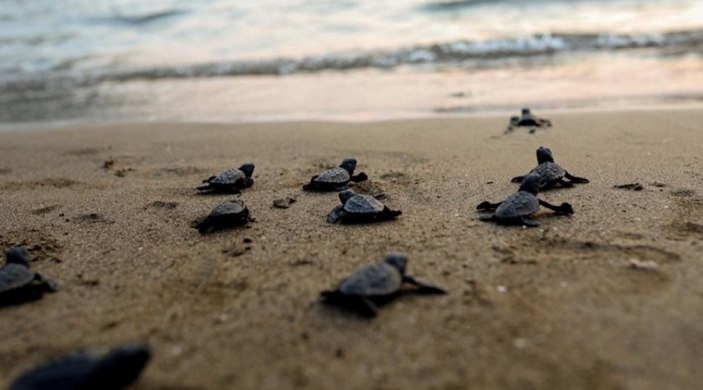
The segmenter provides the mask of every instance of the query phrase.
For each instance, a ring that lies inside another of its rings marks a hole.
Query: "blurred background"
[[[367,120],[444,115],[514,112],[523,105],[539,109],[603,109],[660,105],[697,105],[703,103],[703,0],[285,0],[229,1],[217,0],[0,0],[0,124],[42,124],[46,125],[98,121],[180,121]]]

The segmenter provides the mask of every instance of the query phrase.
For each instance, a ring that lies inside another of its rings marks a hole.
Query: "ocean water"
[[[307,119],[373,119],[511,110],[524,105],[546,108],[619,107],[656,104],[700,103],[703,95],[703,2],[692,0],[291,0],[226,1],[218,0],[63,0],[0,0],[0,122],[87,120],[206,120],[231,121]]]

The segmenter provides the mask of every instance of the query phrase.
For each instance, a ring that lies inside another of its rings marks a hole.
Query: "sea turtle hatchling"
[[[347,184],[351,181],[355,182],[359,182],[367,180],[368,176],[362,172],[356,175],[353,174],[357,163],[356,159],[352,158],[345,158],[340,165],[340,166],[327,170],[320,174],[312,177],[309,183],[304,185],[302,189],[309,191],[339,191],[347,188]]]
[[[339,198],[342,204],[335,207],[328,216],[327,222],[332,223],[340,222],[343,223],[362,223],[383,221],[393,219],[402,214],[402,211],[391,210],[381,202],[372,196],[363,194],[357,194],[350,190],[339,191]]]
[[[539,128],[551,127],[552,125],[549,119],[540,118],[531,113],[530,108],[522,108],[521,112],[521,116],[515,116],[511,117],[506,132],[510,132],[516,127],[530,127],[534,129]]]
[[[82,352],[67,356],[41,365],[21,375],[10,385],[9,390],[80,390],[95,389],[118,390],[127,387],[136,380],[149,360],[151,355],[148,346],[140,343],[130,343],[115,348],[104,354],[100,354],[93,352]]]
[[[378,306],[388,302],[401,294],[410,292],[422,294],[446,294],[446,291],[438,287],[418,282],[412,277],[406,274],[407,257],[403,254],[393,253],[385,256],[379,263],[358,269],[348,277],[340,282],[335,290],[321,292],[324,302],[336,304],[356,310],[363,314],[370,316],[375,316],[378,310]],[[411,289],[402,287],[408,284]]]
[[[0,270],[0,306],[16,304],[36,300],[42,297],[44,292],[53,292],[57,291],[56,285],[41,275],[30,270],[28,260],[28,253],[26,249],[21,247],[13,247],[6,250],[5,254],[6,258],[6,264]]]
[[[227,170],[217,175],[204,180],[205,185],[196,188],[199,190],[204,191],[223,193],[239,193],[244,189],[252,186],[254,181],[251,177],[255,167],[253,163],[245,163],[237,169],[233,169]]]
[[[208,233],[212,231],[244,225],[251,220],[249,211],[244,202],[239,199],[231,199],[215,207],[205,218],[200,221],[196,221],[195,228],[202,234]]]
[[[559,206],[553,205],[547,202],[537,198],[541,179],[538,174],[529,174],[522,182],[518,191],[510,196],[502,202],[496,203],[483,202],[477,206],[477,210],[482,211],[494,211],[493,215],[486,217],[481,217],[481,221],[491,221],[503,224],[510,224],[525,225],[529,227],[534,227],[538,226],[536,221],[526,218],[538,210],[540,205],[550,209],[561,215],[573,214],[573,209],[571,205],[567,203],[563,203]]]
[[[541,146],[537,149],[536,153],[538,165],[529,172],[529,174],[536,173],[542,178],[540,189],[541,190],[552,188],[558,184],[563,187],[571,187],[575,183],[589,183],[588,179],[574,176],[570,174],[560,166],[554,162],[553,154],[550,149]],[[511,182],[521,182],[526,176],[518,176],[511,179]]]

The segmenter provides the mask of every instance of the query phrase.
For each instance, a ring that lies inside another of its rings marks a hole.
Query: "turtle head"
[[[251,177],[253,173],[255,167],[253,163],[245,163],[238,169],[243,172],[247,178]]]
[[[525,107],[523,109],[522,107],[521,113],[523,116],[530,115],[531,113],[529,108]]]
[[[407,260],[407,256],[403,254],[399,253],[392,253],[385,255],[383,261],[397,269],[401,274],[401,275],[405,275]]]
[[[151,354],[148,346],[141,343],[130,343],[111,350],[104,358],[96,369],[91,378],[100,378],[101,383],[121,384],[120,388],[127,386],[135,381],[151,357]]]
[[[348,201],[346,200],[348,200],[355,195],[356,195],[352,190],[348,190],[349,189],[339,192],[339,198],[343,205],[344,204]]]
[[[356,159],[352,158],[345,158],[340,165],[340,167],[346,170],[351,175],[353,175],[353,173],[356,167],[357,162]]]
[[[519,190],[522,191],[526,191],[536,195],[539,191],[540,187],[541,187],[542,179],[540,175],[535,173],[533,173],[526,176],[521,182]]]
[[[6,261],[9,265],[10,263],[28,265],[28,252],[26,248],[20,247],[11,247],[5,251]]]
[[[537,149],[536,153],[537,159],[539,164],[546,162],[554,162],[554,159],[551,150],[542,146],[541,146]]]

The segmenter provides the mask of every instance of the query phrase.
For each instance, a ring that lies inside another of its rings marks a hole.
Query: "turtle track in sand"
[[[530,265],[522,268],[524,272],[515,272],[516,284],[527,290],[537,292],[549,285],[553,288],[569,286],[570,293],[607,297],[624,294],[643,294],[656,292],[666,287],[671,278],[666,272],[666,266],[682,260],[678,254],[647,245],[620,245],[587,241],[579,241],[562,238],[539,238],[539,245],[533,245],[526,241],[534,241],[535,237],[525,237],[506,247],[494,248],[500,261],[505,264],[522,265]],[[531,272],[536,272],[535,267],[540,267],[538,271],[554,282],[535,286],[530,277]],[[652,262],[655,266],[651,269],[638,268],[632,265]]]
[[[703,197],[697,194],[694,190],[688,189],[678,189],[670,191],[675,203],[674,209],[675,213],[675,217],[671,223],[664,228],[672,234],[668,238],[673,240],[694,239],[699,239],[703,238]]]

